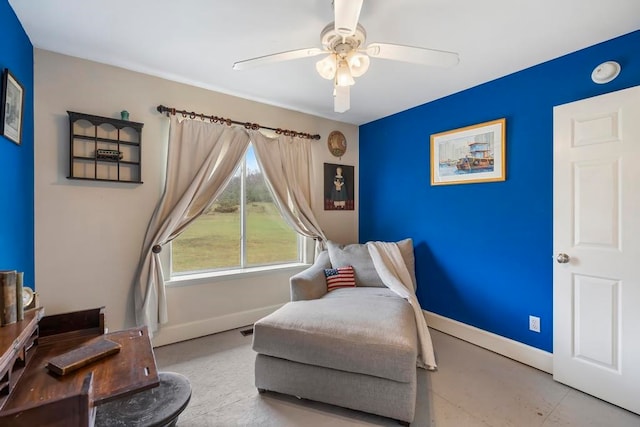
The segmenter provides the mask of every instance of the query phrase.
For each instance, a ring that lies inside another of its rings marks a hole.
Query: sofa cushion
[[[328,269],[324,269],[325,276],[327,285],[327,291],[329,292],[341,288],[356,287],[355,280],[354,271],[352,266],[343,267]]]
[[[376,271],[368,249],[365,244],[356,244],[342,245],[328,240],[327,244],[330,260],[333,268],[342,267],[352,265],[354,269],[355,275],[356,286],[379,287],[385,287],[382,281]]]
[[[386,287],[377,273],[366,244],[356,244],[342,245],[328,240],[327,244],[330,261],[333,268],[341,267],[351,265],[354,267],[356,283],[357,286],[377,287]],[[411,237],[403,240],[396,242],[412,279],[414,290],[416,289],[417,285],[415,273],[415,261],[413,243]]]
[[[375,376],[402,382],[410,382],[415,375],[417,352],[417,336],[414,315],[410,304],[387,288],[346,288],[336,290],[319,299],[313,300],[290,302],[271,314],[258,321],[254,326],[253,349],[258,353],[306,364]]]

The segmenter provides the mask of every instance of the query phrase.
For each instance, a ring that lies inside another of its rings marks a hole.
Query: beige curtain
[[[250,135],[256,152],[256,156],[272,194],[281,213],[290,226],[298,233],[316,240],[316,253],[324,247],[325,237],[311,209],[311,178],[310,169],[312,164],[311,151],[311,140],[307,139],[281,135],[276,138],[270,138],[257,131],[251,131]]]
[[[244,129],[194,120],[181,120],[172,115],[170,125],[165,191],[151,219],[144,242],[142,255],[134,290],[134,294],[137,325],[147,325],[151,333],[156,332],[161,324],[168,321],[164,279],[159,254],[163,246],[179,235],[189,223],[199,216],[223,189],[246,152],[250,138]]]

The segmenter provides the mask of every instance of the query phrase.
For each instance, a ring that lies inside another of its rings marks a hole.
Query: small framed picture
[[[2,77],[2,104],[0,107],[0,114],[1,118],[0,125],[0,133],[17,144],[21,144],[24,101],[24,88],[8,69],[5,69]]]
[[[354,196],[355,192],[354,185],[354,166],[324,163],[324,210],[354,210]]]
[[[505,133],[506,119],[502,118],[488,122],[431,135],[431,186],[442,185],[505,181],[506,177],[505,150]]]

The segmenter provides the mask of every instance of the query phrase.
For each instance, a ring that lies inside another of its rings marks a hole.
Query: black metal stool
[[[159,372],[159,378],[160,382],[158,386],[126,397],[106,403],[97,407],[95,425],[97,427],[170,427],[175,426],[179,416],[188,405],[191,395],[191,387],[187,378],[182,375],[171,372]]]

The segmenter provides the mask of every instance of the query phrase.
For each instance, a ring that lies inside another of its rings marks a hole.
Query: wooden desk
[[[92,426],[95,418],[95,406],[158,385],[159,379],[152,348],[146,327],[135,328],[104,335],[104,316],[101,309],[90,310],[42,318],[42,309],[24,315],[26,320],[0,328],[0,351],[4,352],[0,360],[0,374],[5,381],[0,383],[0,426]],[[57,376],[49,372],[45,367],[49,359],[82,345],[103,338],[118,342],[122,347],[119,353],[104,358],[64,376]]]

